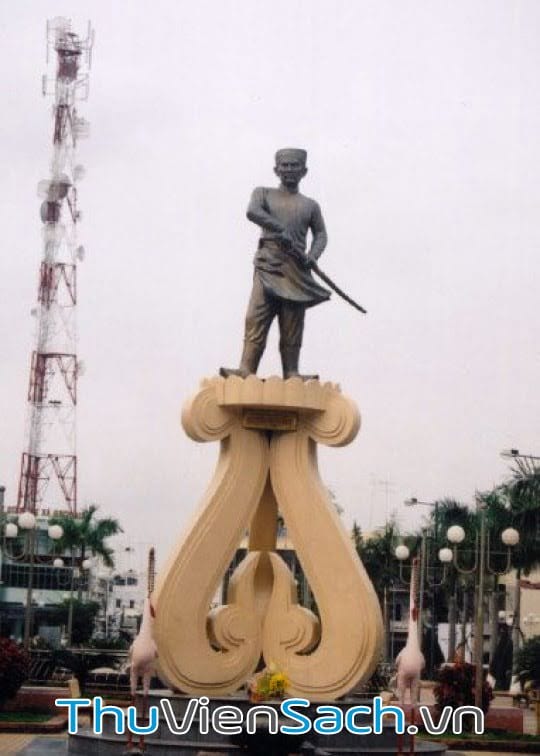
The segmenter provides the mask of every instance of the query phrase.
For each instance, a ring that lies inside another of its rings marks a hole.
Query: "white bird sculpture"
[[[411,709],[411,725],[415,720],[415,708],[419,701],[420,683],[421,673],[425,665],[425,659],[421,650],[418,627],[418,568],[419,560],[416,556],[412,561],[410,588],[410,601],[407,643],[396,658],[397,677],[396,677],[398,698],[401,705],[405,704],[406,691],[409,689]],[[411,754],[414,749],[414,738],[411,737]],[[398,749],[401,753],[401,741]]]
[[[148,579],[147,596],[144,602],[142,620],[139,632],[132,644],[129,651],[130,663],[130,685],[132,705],[136,705],[136,693],[138,681],[142,677],[143,695],[142,716],[146,718],[150,682],[155,670],[155,661],[157,657],[157,648],[153,636],[153,628],[154,612],[151,602],[151,595],[154,587],[155,569],[155,551],[152,547],[149,552],[148,567]],[[133,733],[129,732],[128,737],[128,749],[133,747]],[[144,735],[139,735],[139,748],[144,750]]]

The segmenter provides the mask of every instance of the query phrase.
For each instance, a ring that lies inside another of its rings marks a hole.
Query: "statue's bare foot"
[[[220,376],[226,378],[232,376],[236,376],[244,378],[251,374],[249,371],[240,368],[236,369],[220,367],[219,372]]]
[[[305,375],[295,372],[289,372],[284,374],[284,380],[287,380],[288,378],[297,377],[304,381],[313,380],[319,380],[319,375],[315,374],[311,375]]]

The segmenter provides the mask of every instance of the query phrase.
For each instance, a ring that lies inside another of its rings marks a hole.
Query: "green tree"
[[[384,592],[389,589],[396,579],[398,574],[398,565],[394,552],[399,539],[399,531],[396,521],[392,518],[367,538],[356,532],[360,537],[357,544],[358,553],[378,595],[383,596]]]
[[[519,625],[520,617],[521,593],[520,581],[522,574],[528,575],[532,570],[540,566],[540,467],[535,460],[525,457],[516,460],[510,477],[500,489],[502,495],[507,497],[510,514],[509,523],[519,531],[520,537],[519,543],[513,550],[513,564],[516,569],[516,582],[514,604],[513,635],[513,669],[517,669],[521,633]]]
[[[476,515],[467,505],[460,501],[451,497],[444,497],[436,501],[430,512],[430,521],[434,529],[436,528],[438,534],[446,543],[446,532],[449,527],[453,525],[459,525],[463,527],[467,533],[471,533],[476,523]],[[438,521],[435,523],[435,516]]]
[[[512,641],[505,637],[499,645],[497,636],[498,626],[495,600],[492,605],[492,629],[491,666],[498,671],[497,679],[501,681],[507,676],[501,668],[504,660],[508,658],[510,647],[512,652],[512,668],[516,668],[521,636],[519,624],[521,591],[520,582],[522,573],[527,574],[540,565],[540,551],[538,537],[540,530],[540,467],[530,459],[524,458],[516,460],[509,479],[504,483],[481,495],[486,511],[487,528],[490,541],[490,563],[497,570],[505,570],[507,561],[505,550],[501,543],[502,532],[507,528],[512,527],[518,530],[520,537],[519,544],[511,549],[512,564],[516,571]],[[498,578],[494,578],[493,591],[495,591]]]
[[[58,549],[70,551],[74,562],[80,566],[88,555],[100,556],[107,567],[114,567],[113,550],[107,543],[108,538],[123,532],[117,519],[113,518],[99,518],[95,516],[98,509],[96,505],[91,505],[88,509],[84,510],[81,517],[76,518],[70,515],[62,515],[51,518],[51,523],[59,524],[63,529],[64,533],[58,544]],[[78,600],[82,601],[82,583],[79,581]]]
[[[471,568],[474,563],[475,535],[477,522],[476,515],[463,503],[451,497],[445,497],[435,501],[428,518],[428,530],[431,534],[430,552],[432,565],[439,564],[438,553],[441,548],[448,547],[447,530],[455,524],[464,528],[466,538],[460,547],[460,562],[467,568]],[[457,636],[458,610],[461,605],[462,624],[461,639],[463,643],[470,605],[469,596],[473,579],[469,576],[462,576],[451,567],[447,570],[446,579],[437,591],[433,602],[435,610],[434,624],[440,621],[441,608],[448,607],[449,640],[448,661],[452,661],[455,655]],[[440,567],[438,573],[432,576],[434,582],[440,581]]]
[[[459,546],[459,565],[466,570],[472,570],[476,563],[477,537],[480,526],[479,514],[457,500],[450,498],[445,498],[437,501],[437,506],[431,512],[432,529],[437,533],[436,550],[447,545],[447,529],[453,525],[460,525],[465,530],[465,539]],[[490,564],[497,570],[505,569],[506,555],[501,545],[500,537],[503,530],[513,524],[512,516],[506,492],[500,487],[478,495],[485,509],[487,530],[491,546]],[[472,605],[470,599],[475,587],[475,571],[468,574],[462,574],[451,567],[441,590],[445,595],[448,606],[449,638],[449,661],[453,658],[455,649],[457,609],[461,603],[462,629],[461,637],[463,642],[465,625],[469,618]],[[491,657],[493,655],[497,641],[497,593],[498,577],[490,574],[486,579],[491,603],[492,635]]]
[[[540,689],[540,636],[537,635],[527,640],[517,654],[516,672],[522,684],[535,689]]]
[[[520,541],[513,551],[513,564],[527,576],[534,569],[540,567],[540,549],[539,545],[540,527],[540,465],[526,458],[516,460],[515,466],[511,472],[511,477],[502,488],[508,499],[510,517],[509,524],[518,530],[520,535]]]
[[[72,627],[71,642],[75,645],[83,645],[87,644],[93,633],[96,618],[100,607],[99,603],[94,601],[84,602],[77,600],[73,600],[72,609],[73,614],[72,621]],[[69,620],[70,600],[66,599],[63,603],[48,607],[42,612],[42,616],[47,618],[48,622],[55,625],[67,625]]]
[[[389,653],[388,645],[390,636],[390,615],[388,603],[390,593],[394,586],[399,580],[399,563],[395,556],[395,549],[399,542],[405,541],[412,551],[417,547],[417,540],[416,536],[402,538],[394,516],[368,538],[362,537],[358,525],[356,532],[353,527],[353,536],[359,556],[374,586],[376,593],[381,598],[385,631],[385,658],[388,659]]]

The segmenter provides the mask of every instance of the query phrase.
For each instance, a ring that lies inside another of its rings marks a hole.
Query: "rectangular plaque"
[[[292,431],[296,430],[298,417],[297,412],[267,409],[246,409],[243,413],[243,427],[251,429],[287,431]]]

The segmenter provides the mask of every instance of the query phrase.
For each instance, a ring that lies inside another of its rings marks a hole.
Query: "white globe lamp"
[[[451,549],[446,547],[440,549],[438,553],[438,557],[441,562],[445,564],[452,562],[453,558],[453,553]]]
[[[460,525],[454,525],[447,529],[447,537],[450,542],[454,544],[458,544],[462,543],[465,538],[465,531]]]
[[[63,528],[57,524],[53,524],[48,527],[48,536],[53,540],[58,540],[62,538],[64,533]]]
[[[10,522],[6,524],[4,532],[6,538],[10,539],[11,538],[16,538],[18,534],[18,528],[16,524],[12,522]]]
[[[405,544],[401,544],[396,547],[394,554],[396,558],[401,561],[405,561],[409,558],[410,554],[409,548]]]
[[[510,547],[516,546],[519,542],[520,538],[519,532],[514,528],[509,527],[511,528],[507,528],[502,532],[501,537],[502,542],[507,546]]]
[[[36,518],[33,513],[28,511],[24,511],[19,515],[18,520],[18,524],[21,529],[26,530],[30,530],[36,528]]]

